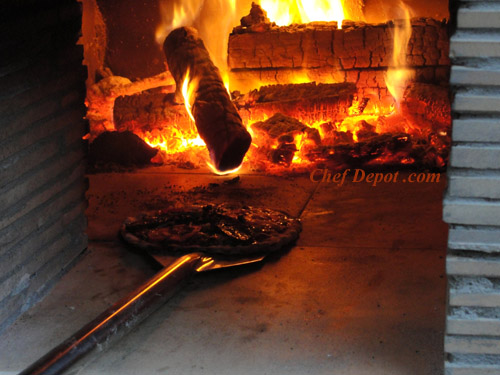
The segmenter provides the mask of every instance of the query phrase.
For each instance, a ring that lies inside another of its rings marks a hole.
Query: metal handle
[[[60,374],[87,354],[100,346],[108,346],[113,341],[128,332],[160,306],[174,294],[190,276],[198,271],[200,260],[203,264],[202,254],[192,253],[182,257],[169,266],[163,269],[147,282],[109,308],[92,321],[19,374],[20,375],[28,375],[43,374],[47,375]]]

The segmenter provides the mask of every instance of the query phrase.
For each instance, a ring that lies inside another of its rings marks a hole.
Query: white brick
[[[500,253],[500,173],[500,145],[494,143],[500,143],[500,65],[490,58],[500,58],[500,1],[470,0],[461,2],[457,17],[458,30],[450,39],[450,57],[480,59],[478,64],[462,63],[466,66],[452,66],[450,81],[452,85],[464,87],[455,94],[452,110],[462,117],[453,121],[452,141],[468,143],[453,145],[450,158],[450,170],[447,196],[444,201],[443,215],[444,221],[453,224],[449,231],[448,247],[453,250],[471,251],[471,257],[448,255],[446,265],[448,275],[477,276],[500,278],[500,257],[478,255],[472,251]],[[494,359],[500,352],[500,319],[482,318],[454,313],[454,317],[447,317],[447,334],[464,336],[445,336],[445,351],[454,355],[445,364],[445,375],[500,375],[500,362]],[[452,311],[459,311],[476,308],[496,311],[500,306],[500,293],[497,287],[481,285],[479,277],[478,285],[450,284],[458,289],[450,289],[448,301]],[[463,118],[466,114],[481,115],[484,118]],[[497,87],[490,89],[480,86]],[[488,316],[497,318],[494,314]],[[463,168],[472,170],[459,170]]]
[[[448,275],[478,276],[495,277],[500,277],[500,258],[497,260],[474,258],[468,258],[453,256],[448,256],[446,262],[446,270]]]
[[[450,364],[449,362],[445,362],[445,375],[496,375],[500,374],[500,365],[489,365],[485,364],[483,365],[461,364]]]
[[[453,228],[450,228],[449,233],[448,246],[450,249],[479,251],[490,252],[500,252],[500,228],[470,228],[457,226]]]
[[[452,175],[449,177],[448,192],[450,196],[462,197],[485,198],[500,199],[500,175],[480,176],[462,176]]]
[[[462,293],[452,290],[451,290],[449,294],[449,304],[452,306],[465,306],[488,307],[500,307],[500,293]]]
[[[443,220],[448,223],[452,224],[473,225],[483,225],[500,226],[500,202],[496,201],[481,201],[475,200],[453,199],[448,198],[444,200],[443,213]]]
[[[479,5],[475,5],[468,8],[463,8],[459,9],[457,22],[458,28],[500,28],[500,4],[492,4],[484,3]]]
[[[474,33],[461,31],[459,31],[451,38],[450,49],[450,57],[500,57],[500,39],[497,32]]]
[[[468,335],[496,336],[500,336],[500,320],[496,319],[478,318],[474,320],[453,318],[447,317],[447,334]]]
[[[474,354],[500,354],[500,338],[475,337],[465,336],[445,336],[445,351],[449,353]]]
[[[473,144],[469,145],[459,145],[453,147],[451,153],[450,164],[452,167],[481,169],[496,169],[500,170],[500,145]]]
[[[453,141],[458,142],[500,142],[500,119],[497,118],[493,119],[481,119],[473,118],[471,119],[457,119],[453,121],[452,133]]]
[[[451,72],[450,83],[457,85],[484,85],[488,86],[495,85],[500,85],[500,67],[474,67],[456,66],[452,66]]]
[[[473,92],[468,91],[464,92],[460,92],[455,95],[455,99],[452,108],[454,111],[461,112],[472,112],[479,113],[483,112],[500,113],[500,93],[482,92]]]

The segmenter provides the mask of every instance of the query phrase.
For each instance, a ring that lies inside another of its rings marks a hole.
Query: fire
[[[205,147],[205,142],[200,137],[194,127],[186,129],[174,124],[168,124],[163,130],[154,130],[151,132],[147,131],[141,134],[145,142],[154,148],[158,148],[167,154],[173,154],[186,151],[194,147]]]
[[[222,172],[217,169],[211,162],[207,161],[206,163],[207,165],[214,174],[221,176],[227,175],[231,174],[236,173],[240,170],[243,164],[243,163],[235,169]]]
[[[411,13],[409,8],[404,3],[400,3],[399,11],[405,17],[394,21],[394,38],[393,45],[392,66],[388,69],[385,80],[388,90],[395,100],[398,107],[403,97],[406,88],[408,84],[414,77],[414,71],[404,67],[407,65],[406,60],[408,44],[412,34],[411,19]]]
[[[146,132],[138,135],[142,137],[146,143],[152,147],[160,149],[165,155],[171,155],[191,150],[196,147],[204,147],[205,143],[200,137],[194,124],[195,119],[192,113],[192,104],[194,100],[194,94],[197,88],[198,83],[198,79],[192,79],[188,68],[184,78],[181,90],[184,102],[184,106],[190,119],[189,124],[181,126],[180,124],[166,124],[161,131],[157,129],[152,132]]]
[[[182,86],[182,93],[185,107],[188,114],[192,121],[194,122],[195,120],[191,110],[192,108],[192,104],[194,100],[194,94],[197,88],[198,84],[198,78],[191,79],[190,74],[190,70],[188,69],[184,78]]]
[[[229,35],[233,27],[238,23],[239,19],[236,13],[236,0],[160,0],[160,7],[161,21],[156,30],[155,37],[158,44],[162,45],[165,39],[170,32],[178,27],[187,26],[194,26],[198,31],[214,63],[220,71],[226,88],[229,92],[229,70],[227,64],[227,48]],[[214,27],[214,20],[217,20],[217,27]]]
[[[167,1],[160,1],[159,5],[161,18],[161,22],[156,29],[155,37],[158,44],[162,45],[165,39],[170,32],[176,28],[193,24],[194,20],[198,17],[202,9],[203,1],[195,0],[184,0],[182,1],[177,1],[173,2]]]
[[[225,87],[230,97],[231,97],[230,86],[230,80],[229,73],[226,69],[225,71],[221,72],[221,76]]]
[[[314,108],[321,116],[311,116],[292,107],[287,115],[298,121],[303,125],[275,136],[253,126],[256,122],[268,120],[278,112],[273,110],[252,113],[254,102],[239,102],[240,114],[252,138],[252,144],[244,159],[245,169],[278,173],[289,170],[301,171],[309,168],[313,163],[330,162],[337,166],[393,164],[410,165],[422,158],[420,151],[434,149],[429,159],[434,158],[438,167],[445,162],[439,153],[445,147],[449,135],[446,131],[419,133],[420,124],[403,116],[401,106],[405,90],[414,78],[415,72],[407,67],[407,51],[412,32],[410,9],[402,3],[398,9],[400,14],[394,22],[393,56],[384,79],[391,97],[386,93],[358,92],[349,108],[343,114],[333,114],[331,118],[321,104]],[[215,65],[219,68],[225,87],[230,94],[230,73],[227,67],[227,50],[229,33],[241,17],[237,13],[236,0],[160,0],[161,22],[156,31],[156,40],[160,45],[171,30],[183,26],[195,26],[199,32]],[[200,137],[195,126],[192,107],[199,80],[192,77],[188,68],[179,90],[184,100],[185,113],[181,105],[175,107],[176,119],[146,130],[134,126],[134,132],[152,147],[160,149],[160,157],[156,161],[205,166],[218,175],[225,175],[241,171],[242,165],[235,169],[220,173],[211,162],[204,142]],[[318,21],[335,21],[340,29],[345,18],[352,17],[351,3],[346,0],[260,0],[260,5],[267,13],[270,20],[281,26]],[[308,69],[296,69],[290,74],[279,72],[284,84],[300,84],[311,82]],[[251,90],[265,84],[266,76],[262,75],[257,82],[250,82]],[[335,83],[333,76],[324,79],[321,83]],[[235,93],[235,103],[246,93]],[[232,85],[233,89],[238,85],[235,80]],[[218,22],[214,28],[214,18]]]
[[[307,23],[315,21],[336,21],[339,29],[342,27],[342,22],[344,19],[344,12],[341,0],[261,0],[260,4],[264,10],[266,10],[269,18],[280,26],[286,26],[295,23]]]
[[[321,156],[311,154],[317,147],[313,139],[308,135],[307,131],[298,133],[293,136],[293,141],[289,146],[295,146],[296,150],[288,166],[286,162],[280,163],[297,171],[301,171],[309,167],[312,163],[324,161],[324,156],[336,154],[334,150],[336,143],[346,142],[354,144],[365,139],[370,132],[371,136],[382,134],[386,131],[391,130],[395,132],[404,131],[399,128],[392,129],[385,122],[385,118],[390,118],[394,113],[394,108],[390,106],[373,105],[365,110],[364,114],[355,114],[355,109],[359,103],[353,102],[353,106],[349,110],[350,115],[341,121],[336,122],[320,121],[311,122],[302,117],[298,111],[294,117],[303,123],[310,129],[316,129],[320,136],[322,145],[333,149]],[[253,128],[256,122],[269,120],[270,116],[264,115],[248,123],[247,129],[252,135],[254,141],[245,159],[247,164],[275,173],[280,173],[280,167],[269,163],[262,163],[262,156],[278,151],[280,147],[279,141],[271,138]],[[398,161],[402,158],[398,155],[377,158],[373,163],[382,162]],[[337,139],[332,138],[332,134],[336,134]],[[328,124],[329,130],[324,126]]]

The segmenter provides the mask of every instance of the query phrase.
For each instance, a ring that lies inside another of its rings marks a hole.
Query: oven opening
[[[491,147],[480,131],[492,125],[482,121],[475,139],[452,140],[452,110],[459,111],[449,82],[453,64],[465,64],[449,46],[454,24],[448,1],[352,0],[186,0],[81,0],[73,2],[81,7],[81,33],[77,36],[87,74],[80,104],[88,127],[77,135],[87,146],[83,173],[89,184],[85,192],[88,245],[80,259],[73,253],[65,264],[42,262],[60,270],[30,303],[19,304],[16,296],[32,295],[30,272],[7,273],[9,302],[14,301],[0,344],[0,371],[19,372],[74,333],[71,344],[96,340],[91,354],[84,349],[64,365],[82,374],[192,373],[197,374],[411,373],[437,375],[471,363],[494,363],[498,354],[478,344],[471,355],[463,337],[475,334],[460,325],[462,319],[496,319],[494,307],[466,299],[483,287],[496,296],[498,271],[483,275],[474,265],[465,272],[462,257],[491,263],[480,240],[471,257],[458,245],[482,236],[495,243],[496,225],[489,216],[481,223],[459,218],[455,205],[468,215],[468,202],[449,203],[444,216],[452,226],[449,241],[447,224],[443,220],[443,194],[461,194],[454,184],[468,173],[470,141],[489,151]],[[120,300],[99,322],[78,333],[77,329]],[[73,224],[77,213],[66,206],[61,223]],[[487,178],[491,167],[486,157],[476,177]],[[482,114],[472,109],[460,121],[474,121]],[[56,358],[65,358],[73,346],[58,347]],[[69,17],[66,8],[57,10],[58,17]],[[118,341],[108,342],[133,328],[132,332]],[[464,122],[459,124],[457,136],[464,135]],[[483,61],[474,60],[474,67],[485,67]],[[42,222],[40,232],[51,238]],[[43,360],[30,369],[47,366]]]

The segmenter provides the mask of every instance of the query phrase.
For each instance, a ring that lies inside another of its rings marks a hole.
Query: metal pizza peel
[[[174,295],[184,284],[187,280],[198,273],[220,269],[247,265],[261,262],[269,254],[264,252],[247,255],[233,255],[225,256],[208,254],[204,252],[194,252],[179,256],[175,256],[141,248],[139,252],[160,266],[161,270],[135,290],[117,302],[66,340],[21,372],[20,375],[49,374],[61,374],[89,353],[108,347],[131,330]],[[300,233],[300,224],[297,219],[298,230]],[[121,235],[124,237],[122,225]]]

